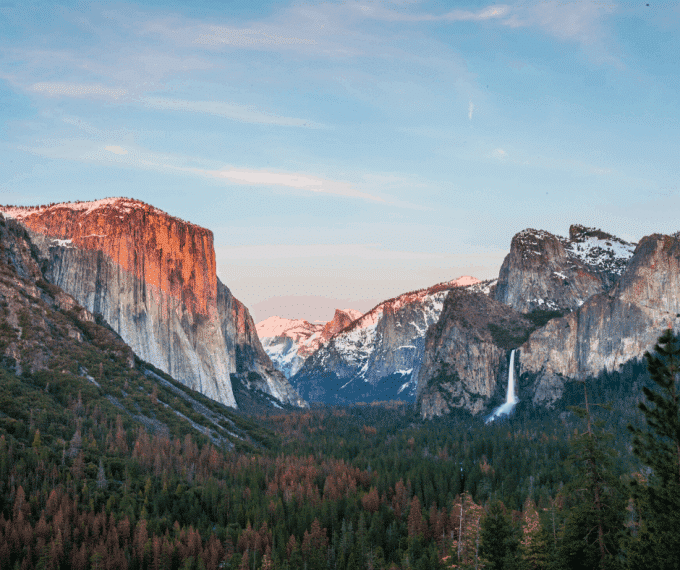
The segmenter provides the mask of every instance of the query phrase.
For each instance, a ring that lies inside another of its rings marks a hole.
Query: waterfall
[[[511,350],[508,378],[508,384],[506,398],[506,402],[494,410],[494,411],[487,419],[485,423],[488,423],[492,421],[497,417],[504,415],[508,416],[518,402],[518,400],[515,394],[515,385],[514,364],[515,350]]]

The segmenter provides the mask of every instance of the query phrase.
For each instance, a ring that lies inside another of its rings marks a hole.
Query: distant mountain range
[[[665,327],[680,329],[680,260],[678,236],[651,235],[634,244],[594,228],[572,225],[566,238],[542,230],[528,229],[515,234],[497,279],[483,283],[468,277],[413,292],[385,301],[344,328],[310,354],[296,372],[291,369],[290,380],[302,396],[312,402],[345,403],[383,399],[415,400],[422,417],[433,417],[461,407],[474,414],[486,413],[501,400],[506,388],[510,350],[516,349],[519,398],[538,406],[555,407],[571,381],[598,377],[604,374],[616,374],[626,366],[638,363]],[[284,340],[267,340],[281,347]],[[310,351],[298,352],[298,361]]]
[[[116,332],[135,356],[182,383],[227,406],[251,408],[255,405],[304,407],[309,402],[342,403],[397,399],[414,401],[423,418],[442,415],[460,407],[474,414],[486,413],[504,397],[510,350],[516,349],[517,392],[521,403],[548,408],[557,406],[573,381],[612,375],[637,362],[665,328],[680,330],[680,235],[649,235],[635,245],[595,228],[572,225],[567,238],[528,228],[515,235],[496,280],[482,282],[469,275],[380,302],[364,315],[352,309],[337,309],[331,321],[320,323],[272,317],[255,325],[248,311],[217,278],[212,233],[141,202],[120,197],[103,200],[31,207],[0,207],[0,213],[23,226],[22,245],[8,234],[3,238],[4,256],[36,296],[40,287],[53,287]],[[39,339],[31,351],[14,342],[3,343],[0,358],[17,374],[43,366]],[[21,260],[28,250],[38,273]],[[78,336],[78,331],[66,328],[62,334]]]
[[[359,311],[348,309],[336,309],[333,319],[325,323],[310,323],[306,320],[300,319],[288,319],[276,316],[272,316],[256,325],[257,332],[264,349],[274,364],[288,378],[295,374],[303,364],[305,359],[329,341],[332,336],[347,326],[363,314]]]
[[[480,281],[475,278],[467,276],[441,283],[425,289],[409,292],[383,302],[346,326],[309,357],[290,381],[305,399],[330,403],[341,403],[382,399],[414,399],[416,394],[416,379],[422,356],[427,328],[437,322],[447,293],[452,288],[478,285]]]

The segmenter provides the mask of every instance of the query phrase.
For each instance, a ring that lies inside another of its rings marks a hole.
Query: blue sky
[[[260,320],[272,315],[328,320],[335,305],[366,310],[379,300],[465,274],[494,278],[515,232],[531,226],[566,236],[571,222],[597,227],[633,241],[653,232],[678,232],[680,151],[680,5],[676,2],[523,2],[504,4],[477,2],[246,2],[49,3],[0,1],[0,204],[33,204],[124,196],[137,198],[214,231],[220,277]]]

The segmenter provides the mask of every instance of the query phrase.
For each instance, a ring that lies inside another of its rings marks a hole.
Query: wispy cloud
[[[120,99],[128,94],[128,90],[121,88],[113,88],[98,84],[61,83],[59,82],[41,82],[31,85],[30,90],[53,97],[63,96],[74,97],[90,97],[116,99]]]
[[[105,146],[105,150],[118,155],[124,155],[128,154],[128,150],[120,146],[115,145]]]
[[[615,12],[617,8],[615,3],[595,0],[563,1],[549,0],[526,6],[521,6],[514,10],[508,18],[503,20],[502,24],[515,28],[536,28],[549,35],[563,41],[575,42],[581,45],[588,54],[595,62],[612,65],[620,69],[626,67],[621,59],[611,52],[615,48],[609,32],[604,25],[606,18]]]
[[[474,105],[472,101],[469,102],[468,111],[468,117],[470,121],[472,118],[474,107]]]
[[[219,116],[243,122],[295,127],[323,128],[324,125],[305,119],[281,116],[259,110],[252,106],[246,106],[216,101],[193,101],[165,98],[142,98],[141,103],[148,108],[160,110],[168,110],[201,113]]]
[[[568,2],[553,0],[539,2],[534,5],[514,11],[511,17],[503,23],[513,27],[537,26],[550,34],[563,39],[569,39],[587,43],[593,43],[601,38],[601,30],[599,25],[602,18],[614,12],[615,7],[613,3],[594,1],[582,1]]]
[[[363,5],[356,6],[367,16],[379,19],[410,22],[447,21],[451,22],[462,21],[481,21],[502,18],[508,15],[512,9],[506,5],[493,5],[478,11],[460,10],[455,10],[442,14],[423,14],[405,13],[398,11],[381,8],[376,8]]]
[[[515,28],[537,28],[546,33],[561,40],[573,41],[590,46],[591,53],[595,53],[599,60],[621,65],[606,49],[603,42],[607,35],[602,25],[605,18],[616,11],[616,5],[612,2],[593,0],[566,1],[558,0],[547,0],[535,2],[524,2],[514,5],[499,4],[489,6],[478,11],[462,10],[454,10],[439,14],[420,12],[414,10],[394,9],[354,4],[355,11],[363,16],[381,20],[405,22],[497,22],[502,25]]]
[[[90,162],[123,167],[191,175],[242,185],[285,187],[312,193],[340,196],[411,208],[410,204],[389,201],[385,198],[362,191],[349,182],[316,176],[304,173],[249,169],[245,168],[230,168],[214,169],[203,167],[191,166],[197,164],[205,164],[205,161],[191,157],[159,153],[131,144],[123,146],[80,139],[61,139],[57,140],[44,140],[41,147],[18,146],[19,150],[50,158]]]
[[[238,169],[231,169],[213,171],[209,170],[203,171],[206,175],[240,184],[278,186],[283,186],[317,193],[330,194],[362,199],[367,201],[386,203],[385,199],[358,190],[347,182],[332,180],[304,174],[266,171],[262,170]]]
[[[147,108],[157,110],[165,110],[207,114],[226,118],[242,122],[293,127],[318,128],[325,128],[324,124],[301,118],[283,116],[261,110],[253,106],[249,106],[217,101],[192,101],[188,100],[156,97],[133,98],[127,89],[107,87],[99,84],[82,84],[50,82],[34,83],[29,90],[52,97],[66,97],[108,99],[113,102],[138,103]]]
[[[212,25],[206,27],[205,31],[200,32],[194,41],[195,44],[210,45],[230,45],[240,47],[263,46],[302,45],[313,45],[317,44],[316,40],[291,36],[286,36],[270,31],[263,29],[226,27]]]
[[[500,160],[507,158],[507,153],[504,149],[500,148],[497,148],[493,150],[491,154],[493,158]]]

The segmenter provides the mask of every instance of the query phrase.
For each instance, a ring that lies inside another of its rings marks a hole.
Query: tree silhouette
[[[629,425],[633,438],[633,452],[650,471],[648,481],[644,485],[635,479],[633,486],[636,507],[641,520],[639,532],[631,547],[631,568],[680,569],[680,535],[677,530],[680,526],[680,339],[669,329],[664,332],[658,340],[652,353],[644,353],[652,381],[656,384],[655,389],[642,387],[646,401],[639,404],[639,408],[643,414],[646,422],[646,429]]]

